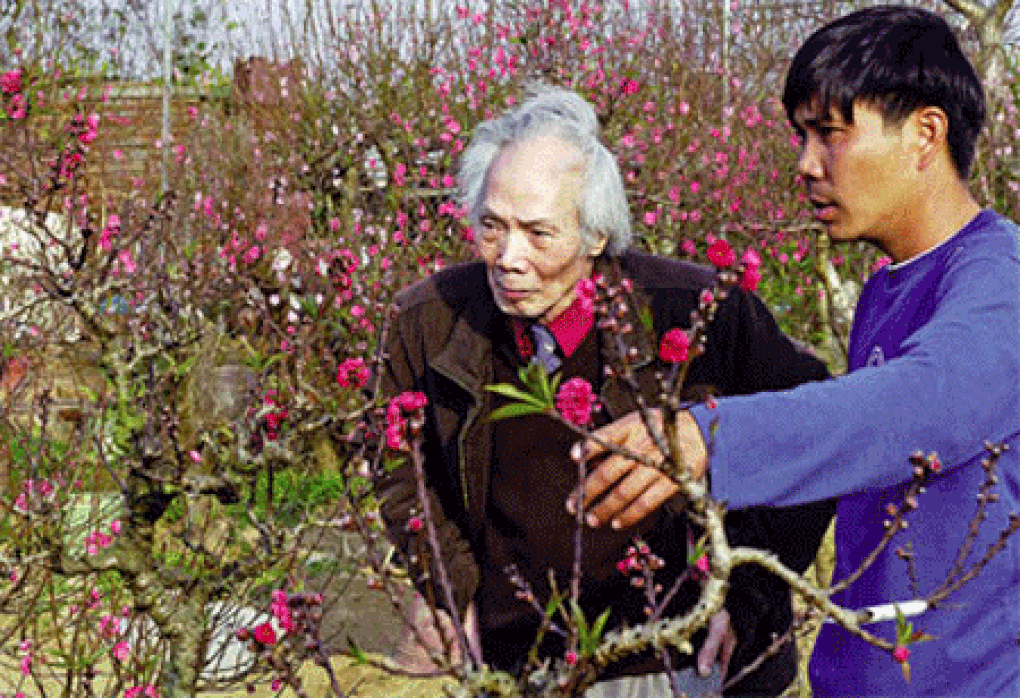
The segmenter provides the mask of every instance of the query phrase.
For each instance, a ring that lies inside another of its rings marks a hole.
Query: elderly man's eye
[[[505,231],[505,227],[500,224],[496,221],[489,219],[480,220],[481,228],[480,232],[483,239],[489,241],[498,239]]]

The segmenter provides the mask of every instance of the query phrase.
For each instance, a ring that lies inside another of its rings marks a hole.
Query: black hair
[[[783,95],[784,108],[792,122],[797,107],[817,101],[824,114],[835,108],[847,123],[853,123],[853,104],[859,101],[877,108],[887,123],[900,123],[918,108],[930,106],[941,108],[949,118],[948,146],[958,176],[967,178],[974,156],[976,140],[986,118],[985,96],[980,80],[948,23],[938,15],[920,8],[901,6],[881,6],[854,12],[830,23],[815,32],[797,52],[789,69]]]

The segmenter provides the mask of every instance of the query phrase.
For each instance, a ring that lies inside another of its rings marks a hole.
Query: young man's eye
[[[835,126],[818,126],[818,132],[821,138],[825,140],[829,140],[840,132],[841,129]]]

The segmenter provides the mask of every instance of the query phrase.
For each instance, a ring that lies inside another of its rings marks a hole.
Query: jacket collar
[[[492,334],[497,322],[501,316],[486,282],[482,281],[485,290],[473,300],[464,304],[456,315],[455,324],[445,347],[432,359],[432,367],[458,384],[473,396],[482,394],[484,387],[491,379]]]
[[[432,361],[433,368],[454,381],[473,396],[483,395],[484,388],[491,380],[492,335],[496,325],[503,317],[495,304],[487,284],[483,292],[473,302],[465,304],[457,315],[456,323],[447,345]],[[635,284],[632,292],[634,302],[629,302],[623,320],[634,328],[627,340],[627,345],[637,348],[637,356],[631,362],[636,372],[655,361],[657,353],[649,296]],[[619,406],[623,411],[613,410],[615,418],[636,407],[629,387],[616,376],[607,379],[602,390],[604,401],[609,406]],[[595,273],[602,276],[610,286],[619,286],[624,279],[632,276],[628,271],[630,256],[625,254],[619,258],[600,257],[596,260]],[[603,346],[607,348],[619,338],[598,329]]]

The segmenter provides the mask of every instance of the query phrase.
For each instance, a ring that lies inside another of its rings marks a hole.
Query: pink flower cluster
[[[120,618],[110,614],[104,614],[100,619],[99,630],[102,637],[109,639],[117,638],[122,632],[122,622]]]
[[[55,496],[55,491],[54,483],[46,479],[33,479],[29,478],[24,481],[22,485],[22,491],[16,499],[13,505],[14,509],[22,513],[28,513],[30,509],[42,503],[52,501]]]
[[[5,94],[13,94],[22,91],[22,75],[20,70],[14,70],[0,73],[0,90]]]
[[[405,452],[409,450],[408,433],[409,428],[413,432],[420,428],[423,417],[420,413],[427,404],[427,398],[423,392],[406,391],[392,399],[386,410],[385,442],[388,449]],[[410,421],[404,416],[409,413],[412,415]]]
[[[347,388],[363,388],[367,383],[370,376],[370,371],[364,359],[360,357],[345,359],[338,368],[336,379],[341,386]]]
[[[760,268],[762,261],[756,250],[748,248],[740,259],[742,270],[739,287],[747,291],[755,291],[762,278]],[[730,243],[726,240],[710,235],[705,238],[710,243],[706,254],[710,262],[719,268],[726,268],[736,265],[737,261],[736,253]]]
[[[118,520],[113,520],[110,525],[112,536],[107,534],[100,530],[95,530],[86,535],[85,542],[86,552],[89,556],[98,554],[99,550],[107,547],[113,542],[113,537],[119,534],[122,529],[122,523]]]
[[[122,663],[127,661],[130,657],[130,647],[127,642],[121,641],[112,646],[111,654],[115,660]]]
[[[289,411],[285,408],[281,408],[267,413],[265,417],[266,425],[267,439],[274,440],[278,439],[280,426],[289,418]],[[274,390],[264,396],[263,403],[266,406],[280,407],[280,403],[276,398]]]
[[[25,676],[29,676],[31,673],[32,665],[35,658],[32,648],[32,639],[24,639],[19,646],[19,650],[23,655],[20,662],[20,667],[21,673]]]
[[[109,251],[111,248],[111,239],[120,232],[121,222],[119,215],[115,214],[110,214],[107,219],[106,224],[101,233],[99,241],[99,246],[104,250]]]
[[[159,698],[158,689],[153,685],[147,684],[145,685],[132,687],[125,690],[124,698]]]
[[[630,577],[632,585],[636,587],[644,587],[648,575],[664,567],[665,561],[660,557],[652,552],[651,548],[644,542],[639,541],[634,545],[628,546],[625,558],[617,562],[616,568],[620,573]]]
[[[92,114],[85,116],[78,114],[73,117],[70,126],[70,130],[83,145],[87,145],[93,142],[98,135],[98,130],[100,118],[98,114]]]
[[[22,74],[20,70],[0,72],[0,92],[4,95],[10,95],[9,100],[9,104],[6,109],[7,115],[14,120],[19,120],[25,118],[27,111],[24,95],[22,92],[23,87]],[[0,114],[4,113],[0,110]]]
[[[556,408],[564,419],[570,423],[582,427],[586,427],[592,424],[593,413],[598,412],[601,407],[592,387],[588,381],[579,377],[574,377],[563,384],[557,393],[555,402]]]
[[[748,248],[741,258],[744,269],[739,285],[743,290],[751,292],[755,291],[762,278],[760,268],[762,261],[757,252],[753,248]]]
[[[279,589],[272,592],[271,612],[278,622],[283,631],[289,633],[295,629],[295,625],[291,611],[288,594],[284,591]]]
[[[577,284],[577,295],[584,310],[589,313],[593,313],[595,309],[596,291],[597,279],[581,279]]]

